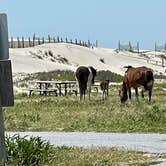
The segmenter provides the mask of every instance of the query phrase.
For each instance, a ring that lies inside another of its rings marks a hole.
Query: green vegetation
[[[34,166],[43,165],[43,163],[51,163],[53,159],[54,151],[53,146],[52,146],[47,142],[40,139],[42,138],[38,137],[32,137],[28,139],[24,137],[22,138],[18,135],[16,135],[12,137],[7,137],[6,140],[7,159],[7,165],[11,165],[30,166]]]
[[[26,137],[22,138],[16,134],[15,136],[6,138],[7,156],[7,165],[10,166],[20,165],[21,166],[50,166],[61,165],[65,166],[86,165],[88,166],[93,165],[99,166],[104,165],[121,165],[125,166],[130,165],[134,166],[143,165],[148,165],[156,163],[159,157],[153,155],[149,156],[143,153],[123,150],[118,150],[114,148],[86,148],[66,147],[55,147],[51,146],[48,142],[44,141],[39,137],[32,137],[28,139]]]
[[[75,80],[75,75],[73,71],[64,71],[58,70],[56,71],[44,72],[40,72],[32,74],[27,75],[27,77],[26,77],[21,81],[28,81],[37,79],[38,80]],[[108,79],[112,82],[118,82],[122,81],[122,76],[119,75],[111,72],[107,70],[108,71],[98,71],[97,73],[96,80],[101,80]]]
[[[17,95],[15,99],[15,106],[13,107],[5,108],[5,129],[8,131],[87,131],[110,132],[153,132],[166,133],[166,95],[166,91],[162,89],[166,85],[164,84],[160,85],[155,85],[151,104],[147,103],[147,98],[143,99],[140,96],[138,102],[135,98],[133,93],[132,97],[133,97],[131,101],[127,101],[125,104],[121,104],[119,100],[118,93],[119,87],[115,86],[111,86],[109,99],[106,101],[101,101],[101,94],[93,93],[91,102],[87,100],[80,102],[78,97],[73,95],[60,97],[50,96],[46,97],[37,95],[29,98],[25,94],[21,95]]]

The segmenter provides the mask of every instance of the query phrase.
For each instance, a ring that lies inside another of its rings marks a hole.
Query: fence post
[[[50,35],[48,35],[48,41],[50,44],[51,40]]]
[[[119,39],[118,46],[118,50],[120,51],[121,50],[121,46],[120,41]]]
[[[129,50],[131,53],[132,49],[131,42],[129,40]]]
[[[13,46],[13,37],[11,37],[11,48],[15,48]]]
[[[33,48],[35,45],[35,34],[34,32],[33,39]]]
[[[91,43],[90,45],[90,40],[88,40],[88,47],[90,47]]]
[[[18,47],[16,48],[20,48],[20,41],[18,36],[17,39]]]
[[[68,40],[66,36],[65,40],[67,44],[68,42]]]
[[[24,44],[24,37],[22,37],[22,47],[23,49],[25,45]]]
[[[30,37],[28,38],[29,42],[29,47],[31,47],[31,41]]]
[[[44,44],[45,43],[44,38],[43,36],[42,38],[42,44]]]
[[[80,47],[82,44],[80,39],[79,42]]]
[[[137,42],[137,47],[138,53],[139,55],[139,42]]]
[[[98,47],[98,40],[96,40],[96,47]]]
[[[38,36],[38,45],[40,45],[41,44],[40,39]]]
[[[155,41],[155,54],[156,56],[157,47],[157,43]]]
[[[57,41],[59,44],[60,39],[59,41],[59,36],[57,36]]]
[[[54,36],[53,38],[53,42],[56,43],[56,40]]]

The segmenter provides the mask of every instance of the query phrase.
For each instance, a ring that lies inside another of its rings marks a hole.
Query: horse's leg
[[[128,88],[129,96],[130,101],[131,99],[131,88]]]
[[[138,88],[135,88],[135,95],[138,101],[138,96],[139,96],[138,92]]]
[[[141,94],[142,98],[144,98],[144,95],[145,89],[146,88],[142,89]]]
[[[85,99],[85,88],[83,91],[84,101]]]
[[[100,99],[104,100],[104,89],[102,92],[102,98]]]
[[[107,90],[107,98],[109,95],[109,89],[108,86],[106,92]]]
[[[149,102],[151,102],[152,90],[152,89],[147,90],[149,91]]]
[[[87,87],[88,85],[88,91],[89,101],[90,99],[91,87],[91,83],[89,81]]]
[[[104,90],[104,100],[106,100],[106,90]]]
[[[80,100],[84,99],[83,98],[83,95],[85,94],[81,93],[80,94]]]

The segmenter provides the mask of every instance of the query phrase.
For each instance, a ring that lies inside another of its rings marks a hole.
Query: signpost
[[[0,14],[0,160],[3,165],[5,165],[6,159],[5,141],[4,126],[3,110],[2,107],[13,106],[14,104],[13,88],[12,75],[11,62],[9,59],[9,52],[8,35],[7,16],[6,14]]]

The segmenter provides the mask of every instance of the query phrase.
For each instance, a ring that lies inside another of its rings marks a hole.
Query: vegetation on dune
[[[22,81],[28,81],[37,79],[38,80],[75,80],[75,75],[73,71],[65,70],[67,71],[55,70],[57,71],[44,72],[40,72],[32,74],[28,74]],[[122,76],[119,75],[107,70],[108,71],[101,70],[103,71],[98,71],[97,73],[96,80],[100,80],[99,81],[104,79],[108,79],[113,82],[118,82],[122,81]]]

